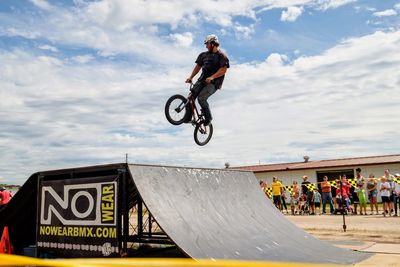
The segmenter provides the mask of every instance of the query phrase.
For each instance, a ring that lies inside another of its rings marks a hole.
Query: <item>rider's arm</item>
[[[192,73],[189,78],[186,79],[186,83],[188,83],[192,81],[193,77],[197,75],[197,73],[201,70],[201,66],[197,64],[196,65],[193,70]]]
[[[206,79],[206,80],[208,83],[215,79],[220,77],[224,75],[226,73],[227,69],[227,67],[221,67],[218,71]]]

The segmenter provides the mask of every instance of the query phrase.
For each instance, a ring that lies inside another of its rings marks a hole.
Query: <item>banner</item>
[[[41,181],[39,185],[38,216],[37,239],[37,244],[38,252],[42,253],[52,252],[58,257],[95,257],[114,256],[118,254],[118,245],[117,228],[118,218],[117,214],[118,198],[118,177],[102,177],[45,181]]]

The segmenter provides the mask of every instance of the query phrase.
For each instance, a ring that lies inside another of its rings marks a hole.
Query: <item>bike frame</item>
[[[200,125],[200,132],[203,133],[207,133],[207,128],[203,125],[201,124],[202,118],[203,115],[199,113],[195,102],[196,102],[194,95],[194,94],[191,89],[192,89],[194,85],[192,82],[190,85],[190,92],[187,98],[188,101],[186,102],[185,107],[186,107],[189,103],[192,114],[192,122],[191,122],[193,126]]]
[[[199,124],[201,121],[200,115],[196,105],[195,103],[195,99],[192,92],[190,92],[187,99],[188,99],[188,103],[190,106],[190,107],[192,114],[193,117],[192,124]]]

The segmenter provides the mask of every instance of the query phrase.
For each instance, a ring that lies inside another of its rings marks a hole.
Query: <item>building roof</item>
[[[371,165],[400,163],[400,154],[398,155],[388,155],[367,157],[347,158],[341,159],[323,160],[303,162],[285,163],[272,164],[258,165],[246,166],[230,167],[233,169],[244,170],[251,171],[255,173],[264,172],[291,170],[315,169],[326,168],[343,167]]]

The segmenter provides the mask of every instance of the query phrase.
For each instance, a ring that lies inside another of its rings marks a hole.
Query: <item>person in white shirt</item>
[[[394,175],[391,174],[389,169],[387,169],[384,171],[384,175],[386,178],[386,180],[390,185],[391,186],[389,200],[389,205],[390,213],[393,213],[394,209],[394,196],[393,192],[394,184],[393,179],[395,178]]]
[[[399,179],[399,181],[398,182],[394,181],[394,186],[393,190],[394,198],[394,204],[395,212],[394,216],[398,216],[397,213],[397,205],[399,205],[399,209],[400,209],[400,174],[398,173],[396,173],[395,176],[395,178]]]
[[[389,182],[387,182],[387,178],[384,176],[382,176],[381,179],[380,192],[384,210],[383,213],[384,216],[389,213],[389,205],[390,201],[391,187]]]

